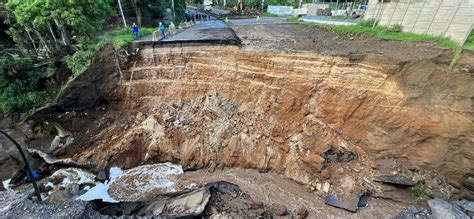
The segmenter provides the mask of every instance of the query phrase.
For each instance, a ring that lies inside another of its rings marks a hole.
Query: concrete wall
[[[330,8],[329,4],[322,4],[310,3],[306,3],[302,5],[302,8],[307,8],[308,11],[307,12],[308,15],[317,15],[317,10],[320,9],[328,9]]]
[[[474,0],[385,0],[383,4],[376,0],[369,0],[367,13],[363,19],[368,19],[372,18],[377,20],[382,25],[393,25],[398,24],[402,25],[403,31],[442,36],[449,37],[457,42],[462,43],[469,34],[473,27],[474,21]]]
[[[285,6],[273,5],[269,5],[267,8],[267,12],[271,14],[273,14],[281,16],[291,16],[293,13],[293,7],[291,6]]]

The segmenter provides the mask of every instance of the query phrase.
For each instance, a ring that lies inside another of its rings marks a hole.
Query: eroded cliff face
[[[473,168],[474,153],[472,149],[474,133],[472,124],[474,81],[472,75],[472,54],[467,54],[456,69],[449,71],[444,57],[406,62],[395,61],[380,55],[350,55],[345,57],[329,56],[308,52],[281,53],[273,52],[245,51],[236,46],[212,45],[189,45],[150,45],[142,47],[137,54],[123,63],[117,87],[108,91],[105,98],[112,104],[104,117],[98,117],[92,125],[77,121],[64,124],[66,128],[88,130],[78,136],[80,147],[75,153],[75,158],[81,161],[96,161],[100,167],[115,165],[128,168],[144,163],[169,161],[181,164],[187,168],[213,168],[234,167],[272,169],[305,184],[312,184],[323,174],[328,160],[322,155],[328,151],[351,151],[357,155],[358,162],[368,167],[376,157],[403,157],[419,165],[439,172],[449,177],[456,178]]]

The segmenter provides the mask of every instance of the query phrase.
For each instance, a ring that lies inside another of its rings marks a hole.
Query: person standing
[[[132,27],[134,35],[135,35],[136,40],[139,40],[140,39],[140,35],[139,28],[134,22],[132,26]]]
[[[159,24],[159,29],[161,37],[161,39],[164,39],[166,37],[165,34],[165,27],[162,23],[161,21]]]

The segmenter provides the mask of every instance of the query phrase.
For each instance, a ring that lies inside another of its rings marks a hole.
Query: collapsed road
[[[128,46],[125,51],[107,47],[97,54],[88,70],[62,91],[55,103],[36,112],[27,123],[10,131],[34,150],[44,151],[32,155],[42,176],[39,182],[46,204],[34,203],[27,198],[29,188],[19,177],[13,182],[15,191],[2,192],[0,201],[5,208],[0,211],[11,218],[25,216],[21,211],[25,205],[33,205],[28,214],[43,214],[47,217],[73,215],[80,217],[133,215],[137,216],[260,217],[295,217],[306,218],[350,217],[354,218],[423,217],[472,216],[472,179],[469,174],[474,169],[473,130],[473,53],[465,52],[456,67],[449,69],[452,52],[427,43],[419,44],[372,39],[362,36],[342,36],[319,28],[293,24],[231,25],[212,24],[206,27],[194,27],[163,42],[136,42]],[[68,133],[60,135],[53,127],[49,133],[34,131],[51,124]],[[74,165],[65,167],[62,163],[42,162],[38,155],[45,160],[59,160]],[[12,195],[23,197],[12,202]],[[3,164],[2,171],[9,172]]]

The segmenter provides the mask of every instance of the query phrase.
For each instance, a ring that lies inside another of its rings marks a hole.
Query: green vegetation
[[[452,40],[448,38],[436,36],[418,34],[406,32],[402,32],[402,28],[400,25],[396,25],[388,27],[380,26],[376,26],[372,28],[373,24],[373,21],[365,21],[355,25],[346,26],[340,25],[319,25],[321,28],[333,31],[337,33],[344,34],[367,35],[375,38],[382,39],[402,41],[415,42],[432,42],[437,44],[442,47],[454,49],[458,47],[458,44]]]
[[[84,45],[84,49],[66,57],[65,59],[68,66],[72,71],[73,74],[71,78],[72,80],[84,72],[88,67],[95,53],[108,44],[112,44],[118,49],[135,40],[135,37],[132,32],[131,28],[122,28],[114,31],[106,32],[99,36],[91,43]],[[157,29],[153,28],[141,28],[140,30],[142,37],[150,35]]]
[[[412,196],[420,198],[426,197],[433,198],[432,192],[428,189],[424,187],[421,185],[417,185],[409,189],[411,190],[409,191]]]
[[[283,5],[297,7],[299,6],[300,0],[265,0],[264,3],[264,7],[266,7],[269,5]],[[261,8],[262,0],[243,0],[243,3],[245,7]],[[238,2],[238,0],[226,0],[226,7],[227,7],[231,8],[236,6]],[[315,1],[311,0],[303,0],[303,3],[312,3]],[[219,6],[223,6],[223,1],[218,1]],[[202,1],[194,1],[194,2],[203,4],[202,3]]]
[[[82,1],[67,1],[31,0],[29,1],[9,1],[6,5],[6,9],[14,15],[15,22],[17,29],[11,27],[10,32],[27,32],[28,34],[17,33],[17,35],[25,37],[22,41],[31,41],[30,36],[34,35],[39,41],[44,50],[46,50],[50,57],[59,53],[65,47],[71,51],[76,51],[72,41],[83,44],[93,39],[101,32],[102,25],[110,14],[112,10],[108,0]]]
[[[278,17],[278,15],[271,14],[267,12],[263,12],[261,15],[261,16],[266,17]]]
[[[51,86],[45,89],[41,89],[39,82],[40,78],[48,78],[42,75],[47,67],[36,67],[33,65],[45,60],[38,60],[33,56],[26,54],[21,54],[17,56],[12,56],[13,51],[9,49],[0,49],[0,111],[8,113],[15,111],[24,111],[34,107],[38,107],[47,102],[51,101],[55,97],[58,87],[56,86]]]
[[[120,16],[117,1],[104,0],[84,1],[19,0],[0,0],[0,4],[5,2],[5,13],[0,14],[0,112],[10,113],[15,112],[26,114],[33,112],[32,110],[54,100],[59,91],[88,68],[95,53],[108,44],[113,44],[117,49],[136,39],[135,38],[130,27],[104,32],[102,29],[106,20],[113,16]],[[158,19],[164,19],[164,9],[171,6],[171,0],[121,0],[123,10],[125,15],[135,14],[137,20],[144,20],[148,23],[156,24]],[[175,22],[184,20],[185,6],[185,0],[175,0]],[[58,60],[65,60],[66,66],[70,69],[70,73],[61,69],[62,77],[56,77]],[[155,29],[140,27],[141,35],[146,36],[152,34]],[[131,18],[135,22],[135,17],[127,18],[129,26]],[[64,74],[69,75],[68,79],[64,80]],[[121,22],[119,27],[123,27]]]
[[[464,45],[464,49],[473,50],[474,50],[474,31],[471,30],[471,32],[467,39],[466,40],[466,41]]]

